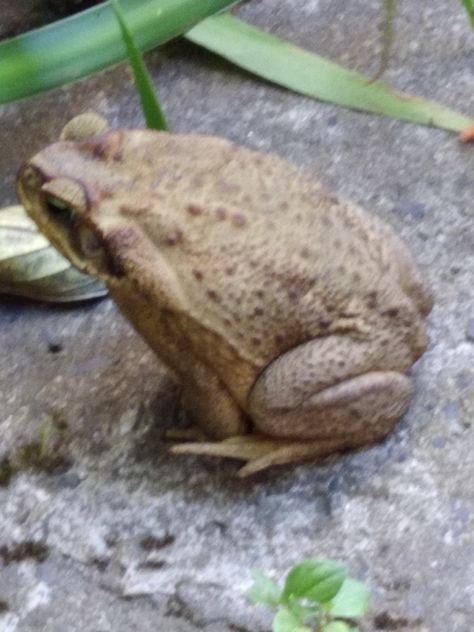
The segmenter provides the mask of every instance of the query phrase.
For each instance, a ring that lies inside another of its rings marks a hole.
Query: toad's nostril
[[[26,207],[29,199],[40,189],[44,182],[44,178],[40,172],[33,166],[26,163],[19,171],[17,177],[17,189],[19,197],[22,202]]]

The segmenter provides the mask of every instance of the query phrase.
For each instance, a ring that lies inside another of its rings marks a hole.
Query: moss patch
[[[0,460],[0,486],[7,486],[14,475],[19,471],[30,470],[49,473],[67,469],[71,466],[71,461],[66,452],[66,440],[65,433],[67,429],[67,424],[63,414],[58,412],[53,412],[49,421],[44,425],[40,431],[38,439],[19,446]]]

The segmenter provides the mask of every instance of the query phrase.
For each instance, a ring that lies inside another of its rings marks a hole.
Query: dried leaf
[[[71,302],[87,300],[104,296],[108,292],[102,284],[77,270],[59,253],[37,229],[35,224],[26,214],[21,205],[6,207],[0,211],[0,294],[11,294],[49,302]]]
[[[460,140],[465,143],[474,142],[474,125],[472,125],[463,130],[463,131],[460,136]]]

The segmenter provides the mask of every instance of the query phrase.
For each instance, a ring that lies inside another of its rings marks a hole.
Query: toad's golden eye
[[[77,228],[77,232],[78,244],[81,252],[84,257],[90,259],[96,259],[105,256],[106,253],[102,242],[92,229],[84,225],[79,225]]]
[[[77,217],[77,215],[73,208],[66,202],[54,196],[48,195],[45,199],[45,204],[49,215],[54,221],[58,221],[62,224],[67,225],[72,225]]]

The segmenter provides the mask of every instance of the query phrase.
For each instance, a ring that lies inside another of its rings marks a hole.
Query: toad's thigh
[[[356,436],[361,440],[371,441],[386,434],[407,409],[412,389],[410,381],[403,373],[411,363],[403,354],[394,361],[390,361],[380,350],[374,349],[369,341],[354,340],[346,336],[329,336],[308,342],[287,352],[272,363],[259,377],[250,394],[248,412],[257,431],[266,435],[278,437],[311,439]]]

